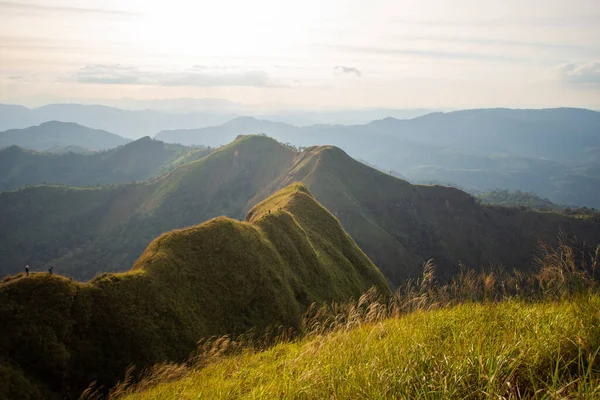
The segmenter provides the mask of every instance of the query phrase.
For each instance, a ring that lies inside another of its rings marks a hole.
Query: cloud
[[[49,6],[25,2],[11,1],[0,1],[0,9],[17,10],[24,10],[42,12],[67,12],[76,13],[97,14],[116,15],[127,16],[136,15],[136,13],[122,10],[105,9],[97,8],[85,8],[61,6]]]
[[[264,87],[273,86],[267,73],[263,71],[246,71],[248,72],[219,74],[195,72],[173,73],[165,73],[160,75],[159,84],[163,86],[197,86],[201,87],[218,86],[243,86]]]
[[[107,65],[97,64],[99,65],[89,65],[72,74],[67,77],[66,81],[75,81],[81,83],[115,84],[126,84],[137,85],[150,84],[152,83],[146,75],[142,71],[135,67],[120,65],[121,64]]]
[[[463,37],[443,35],[424,35],[418,36],[403,35],[401,36],[394,36],[393,39],[400,39],[414,41],[421,41],[443,43],[472,44],[490,46],[530,47],[535,48],[564,49],[583,50],[587,47],[578,45],[554,43],[537,42],[518,40],[510,40],[493,38],[477,37]]]
[[[359,46],[344,46],[336,45],[334,46],[317,46],[321,47],[349,53],[358,53],[370,55],[408,56],[437,59],[457,59],[461,60],[466,59],[482,61],[525,62],[529,60],[523,58],[506,56],[503,55],[461,52],[427,50],[400,48],[373,47]]]
[[[8,76],[7,75],[6,80],[14,82],[25,83],[34,83],[39,82],[39,80],[36,75],[29,74],[25,74],[27,75],[16,75]]]
[[[558,71],[561,78],[568,83],[575,85],[582,85],[593,86],[600,85],[600,60],[591,62],[576,64],[567,64],[559,67]]]
[[[339,66],[334,67],[334,70],[341,73],[346,74],[353,74],[357,76],[357,77],[361,77],[362,74],[360,70],[356,68],[338,65]]]
[[[515,17],[482,18],[478,19],[417,19],[397,18],[392,21],[400,25],[420,26],[443,27],[512,27],[518,26],[525,27],[537,26],[550,27],[578,26],[587,25],[596,25],[600,18],[600,14],[595,13],[591,14],[583,14],[567,16],[566,15],[546,17],[533,16]]]
[[[127,66],[119,64],[104,65],[99,63],[98,65],[89,65],[67,76],[66,80],[71,82],[105,84],[149,85],[179,87],[185,86],[202,87],[231,86],[270,87],[276,86],[266,72],[260,70],[242,71],[232,71],[201,66],[195,66],[185,71],[145,71],[133,66]]]

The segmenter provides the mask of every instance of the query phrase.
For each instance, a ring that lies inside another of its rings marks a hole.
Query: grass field
[[[203,369],[187,371],[181,378],[126,397],[130,399],[224,399],[238,398],[259,399],[291,398],[308,399],[326,398],[347,399],[410,398],[429,399],[448,398],[599,398],[600,384],[598,351],[600,344],[600,297],[593,295],[555,302],[528,303],[520,301],[484,304],[469,303],[446,309],[413,312],[407,315],[366,324],[354,329],[343,329],[327,335],[316,335],[297,342],[278,345],[264,352],[247,351],[238,355],[227,357]]]
[[[204,344],[188,364],[156,366],[141,382],[128,386],[124,384],[113,389],[112,397],[133,400],[162,399],[505,399],[600,399],[600,296],[595,275],[599,262],[598,252],[584,256],[563,245],[556,249],[543,247],[539,253],[537,273],[527,275],[493,272],[478,274],[466,272],[447,285],[436,285],[433,264],[425,265],[422,279],[402,286],[391,300],[370,290],[356,302],[312,307],[306,315],[303,324],[306,333],[302,338],[291,340],[284,338],[274,346],[249,346],[229,337],[218,338]]]

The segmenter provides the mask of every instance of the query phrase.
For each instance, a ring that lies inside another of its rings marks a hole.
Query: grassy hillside
[[[296,181],[304,182],[317,200],[339,219],[344,228],[394,285],[419,274],[419,265],[433,257],[447,278],[457,271],[459,262],[475,269],[502,264],[509,268],[528,268],[539,239],[553,243],[560,230],[593,246],[600,240],[600,226],[597,221],[570,216],[479,205],[469,194],[449,187],[412,185],[359,163],[337,148],[329,146],[314,147],[298,152],[264,136],[245,136],[199,160],[184,164],[169,174],[153,182],[88,192],[64,188],[38,187],[0,194],[0,219],[7,222],[0,230],[0,269],[4,274],[19,272],[27,262],[35,269],[45,269],[52,264],[58,272],[87,280],[100,272],[125,270],[140,255],[151,240],[163,232],[196,224],[219,215],[241,219],[252,206],[278,190]]]
[[[87,283],[78,283],[63,277],[38,272],[26,278],[23,274],[5,279],[0,285],[0,325],[11,328],[0,333],[0,379],[2,392],[13,398],[36,398],[41,393],[50,398],[77,393],[93,381],[113,385],[130,363],[144,367],[164,360],[182,360],[192,351],[200,338],[227,333],[239,333],[272,325],[300,329],[303,313],[310,303],[355,298],[373,285],[385,293],[389,291],[383,276],[343,230],[337,220],[318,204],[303,185],[294,184],[254,207],[246,223],[221,217],[191,228],[170,232],[154,240],[128,273],[104,274]]]
[[[75,186],[88,186],[126,183],[148,179],[165,173],[184,162],[204,157],[211,151],[207,148],[191,148],[183,146],[163,143],[146,137],[119,147],[109,150],[86,154],[62,153],[64,154],[40,153],[14,146],[0,151],[0,190],[14,189],[28,185],[53,184],[61,184]]]
[[[429,262],[424,265],[421,278],[402,285],[391,300],[371,290],[354,302],[311,307],[304,318],[304,335],[291,341],[285,335],[273,346],[252,338],[225,337],[202,343],[187,364],[162,364],[148,371],[140,381],[123,383],[112,389],[112,398],[141,399],[221,398],[234,399],[304,398],[459,399],[497,398],[516,399],[563,398],[597,398],[600,394],[600,325],[597,271],[600,261],[600,246],[592,253],[580,253],[563,242],[558,248],[542,247],[536,262],[527,274],[492,271],[476,274],[471,270],[456,276],[447,285],[436,281],[436,266]]]
[[[595,398],[600,395],[598,368],[600,364],[597,353],[600,334],[599,317],[593,310],[600,307],[600,297],[592,296],[555,303],[548,302],[536,304],[514,301],[497,304],[466,304],[448,309],[420,312],[365,325],[357,329],[343,330],[329,335],[312,337],[299,342],[282,344],[262,353],[247,352],[241,355],[227,358],[175,381],[161,384],[154,388],[123,397],[129,400],[209,398],[214,399],[270,399],[277,398],[396,399],[535,398],[572,398]]]
[[[197,224],[219,215],[226,215],[240,220],[257,201],[252,198],[268,186],[277,174],[285,173],[293,158],[293,151],[265,138],[256,140],[241,140],[214,152],[208,157],[184,164],[166,176],[148,183],[89,190],[40,186],[0,194],[0,219],[7,222],[0,229],[0,270],[3,274],[20,272],[26,263],[36,270],[45,270],[52,264],[59,273],[88,280],[100,272],[123,271],[137,259],[152,239],[166,231]],[[265,192],[261,200],[274,192],[274,188]]]
[[[579,219],[552,213],[544,213],[478,205],[473,197],[454,188],[439,186],[414,185],[360,164],[335,147],[314,147],[306,150],[287,179],[305,182],[316,198],[338,218],[346,230],[393,284],[399,284],[408,278],[417,276],[419,265],[433,257],[441,269],[441,276],[446,279],[457,272],[459,263],[475,268],[485,268],[491,264],[498,265],[502,264],[510,268],[527,268],[531,263],[533,252],[540,240],[554,244],[560,230],[594,247],[600,239],[600,226],[597,221]]]
[[[15,145],[28,149],[39,151],[47,150],[57,146],[78,146],[93,150],[101,150],[113,148],[128,143],[129,140],[115,134],[102,130],[94,129],[74,123],[54,121],[49,121],[39,125],[21,129],[12,129],[0,133],[0,149],[6,147]]]

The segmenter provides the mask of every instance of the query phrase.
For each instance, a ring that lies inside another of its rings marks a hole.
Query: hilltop
[[[39,151],[47,150],[55,147],[76,146],[94,150],[101,150],[113,148],[128,143],[129,140],[117,135],[103,130],[93,129],[74,123],[52,121],[22,129],[12,129],[0,133],[0,149],[5,147],[14,146],[19,146],[28,149]]]
[[[172,144],[168,144],[145,137],[110,150],[82,154],[71,152],[56,154],[50,152],[37,152],[13,146],[0,150],[0,190],[14,189],[28,185],[51,184],[60,184],[74,186],[88,186],[124,183],[145,180],[165,173],[177,165],[203,157],[209,153],[210,149],[205,147],[195,148]]]
[[[197,226],[167,233],[153,240],[128,273],[104,274],[87,283],[78,283],[59,276],[37,273],[26,277],[22,274],[5,279],[0,285],[0,325],[12,327],[0,333],[0,382],[9,382],[5,392],[15,398],[34,397],[52,398],[67,394],[76,395],[94,380],[102,384],[114,384],[129,365],[146,366],[165,360],[182,360],[192,351],[200,338],[227,333],[240,333],[269,326],[280,326],[301,329],[301,315],[312,302],[343,301],[358,297],[373,285],[384,293],[389,293],[385,278],[344,231],[338,221],[314,199],[304,185],[294,183],[252,208],[244,222],[223,217],[215,218]]]
[[[166,142],[193,145],[200,145],[219,146],[233,141],[238,135],[245,134],[255,134],[264,133],[272,137],[276,137],[280,140],[286,137],[291,137],[303,130],[291,124],[261,120],[251,117],[238,117],[219,126],[194,129],[165,130],[156,134],[155,138]]]
[[[395,285],[419,274],[420,265],[432,257],[440,267],[443,279],[451,276],[463,264],[475,269],[501,264],[509,268],[528,268],[540,240],[555,244],[559,231],[593,246],[600,238],[600,225],[591,219],[557,214],[482,205],[465,192],[450,187],[414,185],[359,163],[337,147],[317,146],[298,152],[267,137],[250,135],[242,137],[201,159],[184,164],[170,173],[152,182],[110,188],[78,189],[50,187],[35,187],[0,194],[0,217],[10,229],[0,229],[0,266],[2,273],[17,273],[27,264],[38,270],[54,264],[56,270],[79,279],[88,279],[100,272],[125,270],[137,258],[152,239],[163,232],[196,224],[219,215],[241,219],[253,205],[293,182],[304,182],[316,199],[338,218],[344,228],[391,282]]]

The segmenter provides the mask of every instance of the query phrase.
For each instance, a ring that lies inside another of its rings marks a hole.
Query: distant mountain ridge
[[[23,129],[14,129],[0,132],[0,149],[12,146],[18,146],[29,149],[39,151],[44,151],[55,147],[76,146],[94,150],[104,150],[127,144],[130,140],[106,131],[91,128],[74,123],[66,122],[52,121],[43,123],[37,126],[33,126]]]
[[[11,129],[21,129],[51,121],[58,121],[71,122],[112,132],[131,139],[135,139],[145,136],[152,136],[162,130],[171,128],[175,126],[186,127],[210,126],[223,123],[235,117],[235,115],[227,115],[204,113],[171,114],[147,110],[134,111],[97,105],[65,104],[53,104],[33,109],[17,106],[0,104],[0,131]]]
[[[246,115],[278,122],[283,122],[301,126],[320,124],[361,124],[390,116],[402,119],[420,116],[437,110],[431,109],[396,109],[374,108],[317,110],[303,109],[279,109],[281,105],[242,104],[220,99],[200,98],[161,99],[140,100],[126,99],[105,100],[89,100],[79,104],[71,98],[64,101],[32,108],[8,104],[0,104],[0,130],[22,128],[51,120],[59,120],[79,123],[114,132],[130,138],[138,138],[144,136],[153,135],[162,130],[187,129],[218,125],[241,115]]]
[[[109,150],[87,153],[75,153],[71,152],[56,154],[26,150],[16,146],[12,146],[0,151],[0,190],[14,189],[28,185],[51,184],[60,184],[74,186],[88,186],[126,183],[145,180],[156,177],[169,171],[179,164],[203,157],[210,152],[210,148],[194,148],[173,144],[169,144],[146,137]]]
[[[194,129],[188,129],[168,130],[159,132],[155,137],[158,140],[162,140],[170,143],[189,144],[205,144],[211,146],[219,146],[229,143],[234,140],[237,136],[247,134],[265,134],[278,140],[291,139],[296,139],[296,136],[305,129],[289,124],[258,119],[253,117],[238,117],[219,126]]]

